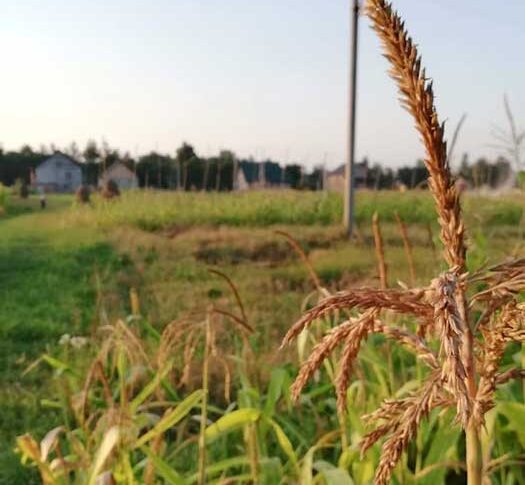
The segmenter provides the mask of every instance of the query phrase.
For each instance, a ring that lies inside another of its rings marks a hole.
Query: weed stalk
[[[199,441],[198,472],[198,481],[199,485],[205,485],[206,481],[206,442],[205,433],[207,425],[207,411],[209,388],[209,357],[212,343],[211,320],[211,309],[207,314],[205,324],[205,342],[203,362],[202,373],[202,387],[203,393],[201,409],[200,426]]]

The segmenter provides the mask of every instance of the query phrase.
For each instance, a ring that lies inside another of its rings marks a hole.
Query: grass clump
[[[4,215],[7,211],[9,192],[7,188],[1,184],[0,185],[0,216]]]

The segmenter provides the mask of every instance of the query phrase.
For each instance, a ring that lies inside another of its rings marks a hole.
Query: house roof
[[[368,164],[365,160],[365,162],[355,162],[354,166],[356,170],[355,176],[363,176],[363,173],[368,169]],[[346,164],[342,164],[333,170],[328,172],[327,176],[345,176],[345,174]]]
[[[57,150],[52,155],[48,157],[37,166],[39,167],[44,164],[58,155],[66,159],[72,163],[80,168],[83,166],[80,163],[70,156],[62,152]]]
[[[113,172],[118,169],[123,170],[124,170],[125,174],[131,178],[135,178],[136,174],[127,166],[122,162],[119,161],[114,163],[104,171],[101,175],[101,177],[110,176],[112,172]]]
[[[328,172],[329,177],[330,176],[343,175],[345,174],[345,164],[342,164],[335,169],[331,171]]]

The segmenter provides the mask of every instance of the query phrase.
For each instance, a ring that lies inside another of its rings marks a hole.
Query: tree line
[[[60,151],[82,164],[84,180],[86,184],[95,186],[101,174],[115,163],[119,162],[124,164],[137,175],[140,187],[188,190],[210,190],[225,191],[234,189],[237,172],[242,171],[247,184],[259,183],[268,186],[284,185],[297,189],[317,189],[321,181],[321,172],[318,168],[308,172],[299,164],[289,164],[283,165],[270,159],[262,161],[238,158],[232,151],[222,150],[216,156],[204,157],[197,155],[192,145],[184,143],[177,149],[175,155],[165,154],[154,151],[139,157],[133,157],[127,152],[121,152],[104,142],[99,145],[94,141],[89,141],[82,151],[75,143],[60,150],[55,146],[41,147],[37,150],[25,144],[20,150],[6,151],[0,148],[0,183],[10,186],[19,181],[30,182],[31,172],[41,163],[55,152]]]
[[[122,162],[136,174],[140,187],[186,190],[228,191],[234,189],[241,179],[250,185],[257,184],[261,186],[285,186],[295,189],[317,190],[323,188],[327,175],[321,165],[307,172],[299,163],[283,164],[271,159],[261,161],[239,158],[230,150],[222,150],[216,156],[206,157],[199,156],[192,145],[184,142],[173,155],[153,152],[134,158],[128,153],[111,147],[105,142],[98,144],[94,141],[89,141],[82,151],[75,142],[61,151],[82,164],[85,184],[96,186],[101,173],[115,163]],[[422,161],[394,169],[375,164],[371,166],[365,158],[361,163],[366,165],[365,177],[357,182],[359,186],[377,190],[394,188],[400,185],[410,188],[424,187],[427,177],[427,171]],[[0,148],[0,183],[10,186],[21,180],[29,184],[31,171],[58,149],[54,146],[42,147],[36,150],[26,144],[19,150],[6,151]],[[464,155],[457,173],[469,186],[476,188],[486,186],[494,188],[506,183],[512,175],[511,164],[503,156],[493,161],[483,158],[473,161]],[[237,176],[242,170],[242,178]]]

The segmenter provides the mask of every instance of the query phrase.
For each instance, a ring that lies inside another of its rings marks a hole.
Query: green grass
[[[91,228],[65,229],[62,223],[62,209],[70,204],[70,199],[52,197],[49,209],[41,213],[36,207],[37,201],[32,199],[18,203],[13,214],[0,223],[0,289],[0,401],[3,409],[0,415],[0,483],[26,483],[27,475],[17,464],[18,458],[11,453],[15,436],[33,428],[47,430],[55,418],[55,413],[40,406],[39,399],[45,395],[40,380],[48,375],[30,374],[22,380],[21,372],[49,346],[55,344],[63,333],[84,334],[94,321],[97,301],[97,274],[106,299],[113,293],[128,290],[120,288],[116,276],[125,269],[125,264],[104,236]],[[114,308],[121,314],[122,308]]]
[[[303,264],[283,239],[272,232],[274,228],[285,229],[300,241],[325,285],[333,290],[365,284],[377,285],[374,254],[369,220],[376,209],[380,214],[391,286],[409,279],[402,242],[393,220],[396,210],[409,226],[418,278],[425,283],[440,270],[429,246],[427,223],[432,222],[435,241],[437,237],[431,200],[426,192],[411,193],[365,192],[358,194],[356,214],[360,237],[359,241],[348,243],[339,225],[342,207],[339,195],[304,192],[256,192],[229,194],[131,192],[110,203],[95,201],[93,207],[77,207],[70,196],[51,196],[46,211],[40,211],[36,197],[23,201],[12,198],[7,215],[0,219],[0,336],[0,406],[0,483],[21,484],[31,483],[35,476],[20,466],[12,451],[15,436],[30,430],[38,437],[62,420],[57,411],[42,407],[41,398],[48,398],[55,383],[49,372],[39,369],[22,377],[22,372],[47,346],[53,352],[62,333],[86,335],[102,317],[110,321],[128,314],[128,289],[137,287],[145,319],[158,328],[181,315],[202,309],[210,299],[217,305],[225,305],[229,293],[223,282],[208,273],[208,267],[216,267],[230,276],[239,288],[251,322],[258,331],[254,341],[260,361],[279,365],[290,361],[290,353],[277,354],[275,350],[285,330],[300,314],[303,301],[313,288]],[[509,254],[524,255],[521,222],[522,195],[496,199],[468,196],[465,201],[471,249],[470,264],[477,267],[487,259],[496,261]]]
[[[0,216],[6,212],[8,203],[8,199],[9,195],[8,188],[0,184]]]

